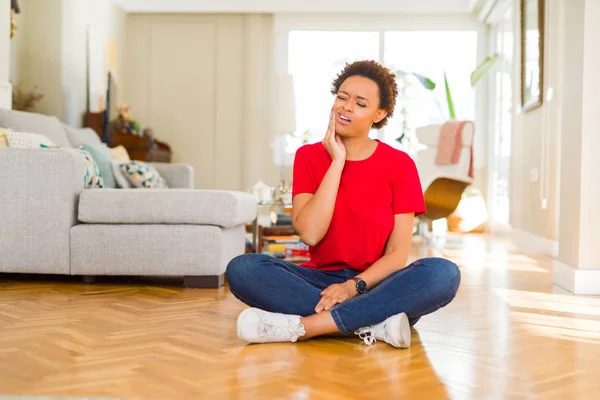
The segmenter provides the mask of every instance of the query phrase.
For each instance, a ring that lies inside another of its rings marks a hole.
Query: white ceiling
[[[486,0],[112,0],[117,4],[121,5],[126,12],[141,12],[164,13],[176,12],[183,13],[337,13],[425,13],[429,14],[450,13],[470,13],[476,11],[479,3]]]

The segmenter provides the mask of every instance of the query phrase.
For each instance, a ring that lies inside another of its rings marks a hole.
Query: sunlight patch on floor
[[[524,324],[523,327],[530,333],[547,337],[557,339],[576,341],[598,345],[600,342],[600,332],[584,331],[576,330],[574,329],[560,328],[548,326],[532,325]]]
[[[575,314],[600,316],[600,298],[555,294],[497,288],[493,291],[498,295],[511,307],[525,308],[549,311]]]
[[[595,320],[553,315],[542,314],[522,312],[518,312],[510,312],[510,317],[517,322],[550,327],[561,328],[566,328],[575,330],[595,332],[600,334],[600,320]]]

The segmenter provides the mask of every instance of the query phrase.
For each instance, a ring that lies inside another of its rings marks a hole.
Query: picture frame
[[[521,110],[525,112],[533,110],[543,105],[544,76],[544,0],[520,0],[520,24],[521,66]]]

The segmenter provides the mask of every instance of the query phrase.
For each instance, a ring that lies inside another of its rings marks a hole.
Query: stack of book
[[[262,252],[271,255],[275,257],[284,259],[291,262],[303,262],[309,260],[309,256],[308,247],[301,241],[299,236],[294,234],[287,235],[265,235],[263,238],[263,243]]]

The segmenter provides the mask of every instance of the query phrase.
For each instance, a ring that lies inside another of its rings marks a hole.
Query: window
[[[331,83],[346,63],[364,59],[379,60],[379,35],[375,32],[354,32],[292,31],[289,35],[289,47],[288,72],[292,74],[294,79],[296,110],[296,135],[298,136],[307,131],[308,141],[312,143],[321,140],[325,133],[329,119],[329,115],[334,98],[331,92]],[[301,138],[290,142],[287,148],[288,152],[294,152],[302,142]]]
[[[449,115],[444,82],[444,75],[446,73],[457,119],[475,120],[474,92],[470,84],[470,74],[476,67],[477,43],[477,33],[473,31],[410,31],[406,32],[386,32],[384,38],[384,52],[385,64],[390,68],[419,74],[429,78],[437,85],[433,91],[426,90],[417,82],[409,82],[407,97],[400,94],[397,104],[394,118],[390,120],[385,130],[385,140],[389,142],[402,135],[402,124],[406,123],[409,132],[414,133],[417,127],[431,124],[442,123],[448,119]],[[399,88],[402,93],[403,84],[399,81]]]
[[[416,127],[448,120],[448,110],[444,85],[444,72],[448,78],[457,118],[475,120],[474,90],[470,87],[470,74],[476,68],[477,45],[477,34],[476,30],[458,31],[316,31],[291,30],[288,37],[288,72],[294,76],[296,112],[296,131],[293,138],[288,139],[286,152],[291,155],[304,142],[313,143],[323,139],[328,123],[329,111],[334,99],[330,91],[332,81],[345,63],[365,59],[376,60],[391,68],[421,74],[433,80],[437,85],[434,91],[425,90],[415,81],[403,92],[409,96],[399,95],[394,117],[382,131],[373,130],[370,137],[377,137],[394,146],[406,149],[406,141],[402,147],[396,139],[409,130],[413,135]],[[399,81],[399,89],[403,88],[403,81]]]

